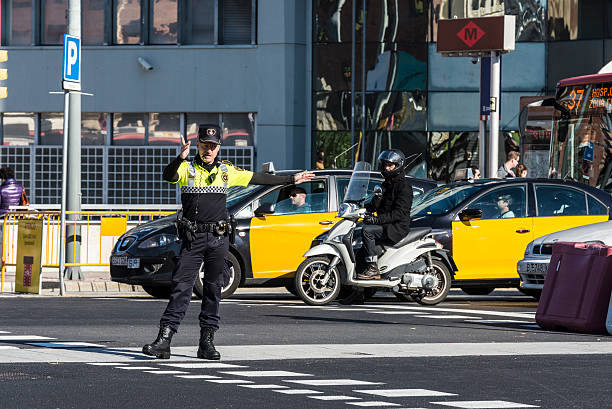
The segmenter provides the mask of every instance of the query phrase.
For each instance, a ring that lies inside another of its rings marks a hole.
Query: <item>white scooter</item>
[[[361,247],[360,229],[363,223],[358,220],[365,216],[367,210],[362,206],[365,202],[369,184],[370,168],[368,163],[358,162],[355,167],[344,200],[338,212],[338,217],[343,219],[327,232],[317,238],[314,245],[304,255],[305,259],[297,269],[295,277],[295,288],[301,299],[309,305],[327,305],[339,295],[342,286],[355,286],[367,289],[388,289],[402,299],[411,298],[418,303],[425,305],[434,305],[444,301],[450,289],[452,277],[457,268],[440,243],[435,240],[435,236],[448,233],[434,231],[430,228],[413,228],[399,243],[377,246],[379,251],[378,264],[382,278],[373,280],[360,280],[355,277],[360,262],[355,255],[355,250]]]

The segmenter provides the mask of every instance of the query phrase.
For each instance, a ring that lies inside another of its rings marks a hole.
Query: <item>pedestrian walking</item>
[[[506,178],[517,177],[513,171],[513,169],[519,164],[520,153],[516,151],[509,151],[506,157],[506,162],[499,167],[496,174],[497,178]]]
[[[172,183],[178,183],[181,189],[182,214],[177,219],[177,229],[182,242],[182,246],[178,262],[172,276],[171,293],[167,307],[160,320],[159,334],[153,343],[143,346],[143,354],[167,359],[171,356],[170,343],[184,316],[191,298],[194,284],[203,261],[205,266],[205,275],[203,281],[203,293],[199,322],[201,330],[197,358],[217,360],[221,357],[214,345],[214,333],[218,330],[220,318],[219,310],[224,262],[229,249],[229,242],[234,229],[226,208],[226,196],[228,188],[235,186],[245,186],[249,184],[268,185],[298,184],[309,181],[314,177],[314,173],[306,171],[287,176],[277,176],[265,173],[254,173],[237,167],[226,161],[218,161],[218,155],[220,148],[220,128],[216,125],[199,125],[197,144],[198,153],[191,162],[186,161],[190,149],[191,141],[185,142],[182,136],[180,155],[164,168],[163,178]]]

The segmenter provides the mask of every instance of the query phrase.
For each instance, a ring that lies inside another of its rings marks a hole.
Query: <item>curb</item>
[[[108,281],[81,281],[65,280],[65,288],[67,293],[89,293],[93,294],[98,293],[127,293],[146,294],[140,285],[133,285]],[[54,295],[59,294],[59,282],[43,282],[43,283],[40,295]],[[4,287],[0,293],[1,294],[15,294],[15,282],[5,282]]]

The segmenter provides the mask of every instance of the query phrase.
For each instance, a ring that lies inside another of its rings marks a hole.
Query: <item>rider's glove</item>
[[[364,223],[370,225],[375,225],[380,224],[379,222],[379,218],[376,216],[370,215],[366,215],[364,218]]]

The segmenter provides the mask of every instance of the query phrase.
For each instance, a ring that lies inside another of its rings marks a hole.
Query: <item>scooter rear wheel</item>
[[[416,302],[422,305],[435,305],[445,300],[450,290],[452,279],[450,271],[444,262],[437,258],[433,258],[433,273],[438,280],[438,284],[432,290],[430,294],[423,296],[419,294],[411,294],[410,297]]]
[[[329,277],[326,282],[323,281],[330,262],[329,258],[322,256],[308,258],[300,264],[295,275],[295,287],[297,294],[306,304],[318,306],[322,305],[326,305],[333,301],[339,294],[341,287],[341,281],[339,272],[337,266],[331,269]]]

